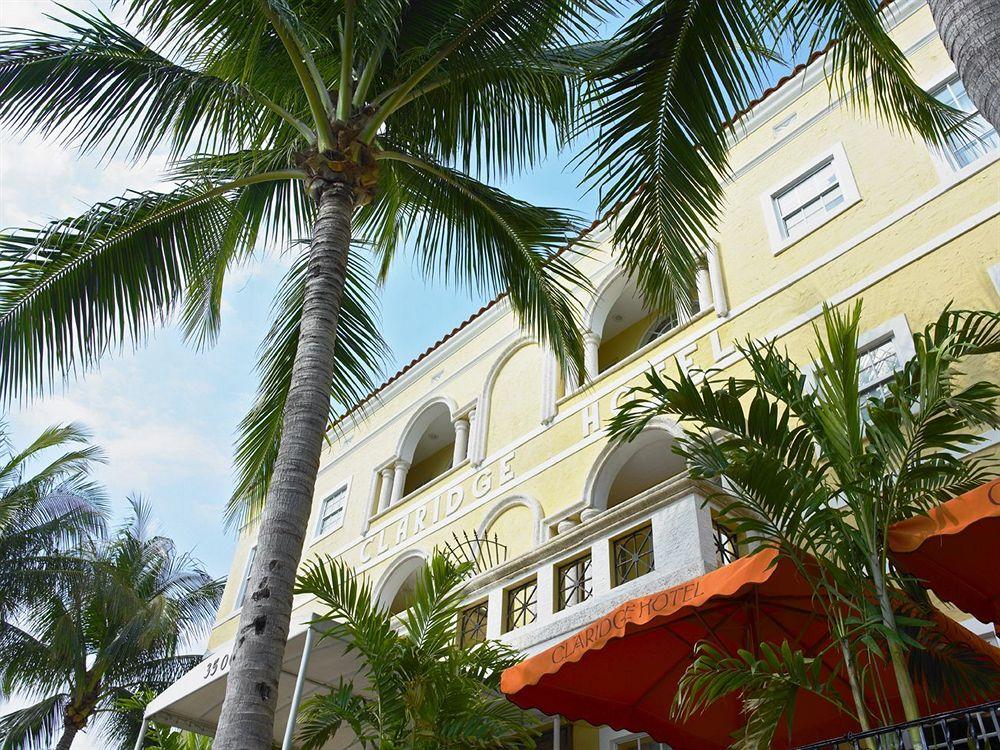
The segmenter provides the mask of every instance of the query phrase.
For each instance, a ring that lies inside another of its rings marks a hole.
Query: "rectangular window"
[[[251,569],[255,559],[256,551],[256,545],[251,548],[246,562],[243,576],[236,598],[234,609],[238,609],[243,606],[249,585],[250,581]]]
[[[533,579],[525,583],[507,590],[506,595],[506,609],[505,632],[509,632],[533,623],[537,616],[537,581]]]
[[[614,578],[616,586],[638,578],[654,570],[654,557],[653,553],[652,526],[648,524],[632,532],[613,541],[612,545],[613,549]]]
[[[459,617],[459,644],[463,649],[486,641],[488,613],[488,603],[484,601],[461,610]]]
[[[739,546],[736,535],[729,529],[718,521],[713,519],[712,525],[717,556],[721,565],[726,565],[740,558]]]
[[[968,96],[963,83],[959,78],[955,77],[944,84],[933,92],[936,99],[969,115],[965,123],[968,133],[956,133],[947,138],[947,145],[948,156],[956,168],[962,168],[986,156],[1000,148],[1000,140],[996,131],[978,112]]]
[[[821,223],[845,203],[845,195],[832,157],[791,185],[775,195],[773,199],[782,235],[786,238],[798,237]]]
[[[585,601],[592,596],[591,554],[587,554],[557,568],[558,596],[558,609],[562,610]]]
[[[317,523],[316,536],[320,536],[341,526],[344,520],[345,504],[348,488],[346,483],[321,501],[319,518]]]
[[[655,742],[647,735],[640,735],[616,741],[613,746],[615,750],[671,750],[667,744]]]
[[[868,346],[859,351],[859,396],[863,402],[871,398],[884,398],[887,393],[887,385],[900,366],[897,350],[894,339],[890,338]]]

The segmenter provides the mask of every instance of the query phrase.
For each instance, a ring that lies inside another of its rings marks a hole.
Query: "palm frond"
[[[60,693],[45,698],[25,708],[15,710],[0,716],[0,750],[47,750],[63,727],[63,713],[69,697]]]

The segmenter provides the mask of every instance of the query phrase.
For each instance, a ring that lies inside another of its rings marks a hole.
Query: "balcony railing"
[[[845,736],[799,747],[798,750],[914,750],[916,739],[924,750],[1000,750],[1000,700],[975,706],[934,715],[914,721]]]

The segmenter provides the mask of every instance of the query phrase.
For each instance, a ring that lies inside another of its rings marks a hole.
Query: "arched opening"
[[[670,451],[675,437],[669,430],[651,427],[631,442],[611,447],[599,462],[590,482],[590,505],[599,510],[612,508],[684,472],[685,466],[683,459]]]
[[[390,617],[401,613],[412,606],[419,574],[425,562],[423,555],[418,552],[411,552],[397,562],[390,570],[379,587],[378,602]]]
[[[406,475],[402,495],[408,495],[449,470],[453,464],[456,435],[451,412],[447,404],[443,402],[435,402],[426,407],[412,425],[404,439],[400,457],[410,465]]]
[[[646,345],[675,331],[681,324],[699,311],[701,307],[697,291],[693,289],[686,299],[678,300],[674,310],[667,313],[653,312],[646,303],[634,280],[620,275],[606,286],[594,307],[591,322],[591,331],[597,336],[596,368],[598,373],[605,371]]]
[[[520,556],[535,548],[539,542],[539,533],[542,514],[541,506],[534,499],[519,496],[507,498],[498,502],[485,517],[477,534],[482,538],[498,541],[503,546],[505,559],[510,560]]]

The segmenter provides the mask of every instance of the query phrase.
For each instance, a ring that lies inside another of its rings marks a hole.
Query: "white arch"
[[[537,345],[537,341],[529,337],[520,337],[505,348],[491,367],[486,376],[476,410],[474,438],[470,452],[470,462],[477,467],[485,459],[493,388],[504,365],[520,350],[525,347],[533,344]]]
[[[495,503],[479,525],[476,534],[478,538],[484,538],[490,528],[503,513],[514,507],[526,507],[533,515],[533,538],[536,546],[543,542],[543,524],[544,512],[539,502],[531,496],[518,494],[507,497]]]
[[[681,436],[683,432],[676,422],[664,416],[656,416],[649,424],[633,441],[626,443],[609,442],[601,451],[591,468],[586,479],[583,497],[586,507],[601,511],[606,510],[608,497],[611,487],[619,472],[630,459],[640,450],[649,445],[664,432],[673,439]]]
[[[384,571],[374,589],[375,593],[375,600],[379,607],[387,611],[398,593],[409,577],[423,566],[428,559],[428,554],[419,549],[412,549],[404,552],[395,558],[388,568]]]
[[[611,310],[621,295],[629,281],[628,276],[624,269],[616,266],[595,290],[593,301],[586,315],[585,329],[597,335],[601,336]]]
[[[453,398],[443,395],[438,395],[425,400],[411,415],[398,440],[396,450],[396,457],[404,461],[411,462],[419,442],[424,433],[437,417],[440,410],[433,408],[442,405],[447,409],[452,420],[457,416],[458,407],[457,403]]]

